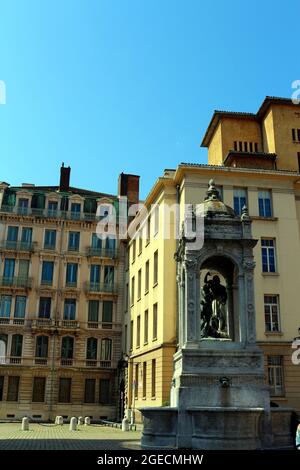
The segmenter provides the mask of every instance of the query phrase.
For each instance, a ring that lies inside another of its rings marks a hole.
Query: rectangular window
[[[159,205],[155,205],[154,214],[154,235],[155,237],[158,233],[159,229]]]
[[[94,250],[101,251],[102,245],[102,239],[98,237],[97,233],[93,233],[92,236],[92,247]]]
[[[76,220],[80,219],[81,205],[80,203],[72,203],[71,206],[71,217],[74,221],[75,218]]]
[[[124,327],[124,350],[126,354],[127,351],[127,340],[128,328],[126,324]]]
[[[103,361],[110,361],[112,356],[112,340],[109,338],[105,338],[101,340],[101,344],[100,359]]]
[[[130,284],[126,283],[125,294],[125,312],[129,311],[128,310],[129,294],[129,285]]]
[[[0,401],[4,400],[3,399],[4,383],[4,376],[2,376],[4,375],[0,376]]]
[[[262,271],[265,272],[269,272],[273,273],[276,272],[276,263],[275,244],[275,240],[273,239],[261,239],[262,264]]]
[[[21,357],[22,355],[23,340],[23,336],[19,334],[15,334],[12,336],[11,347],[11,356],[14,357]]]
[[[139,380],[139,364],[136,364],[135,367],[135,372],[134,389],[134,393],[136,400],[138,397]]]
[[[110,379],[100,379],[99,386],[99,403],[102,404],[108,404],[111,402],[110,398],[111,394],[110,391]]]
[[[44,377],[34,377],[33,382],[32,402],[44,402],[45,398],[45,392],[46,378]]]
[[[46,228],[45,232],[44,243],[44,249],[47,249],[54,250],[56,246],[56,230],[47,230]]]
[[[149,290],[149,259],[146,263],[145,268],[145,292],[146,294]]]
[[[299,143],[300,140],[300,129],[297,129],[297,139]]]
[[[143,383],[142,387],[143,391],[143,398],[146,398],[147,392],[147,363],[145,362],[143,362]]]
[[[157,338],[157,325],[158,317],[157,319],[158,307],[156,302],[153,306],[153,340],[156,340]]]
[[[98,322],[99,320],[99,301],[97,300],[89,300],[88,309],[88,322]]]
[[[251,153],[253,152],[253,144],[251,141],[249,144],[249,148]]]
[[[32,228],[27,227],[23,227],[22,230],[21,237],[21,241],[22,245],[26,247],[30,245],[32,241]]]
[[[156,285],[158,281],[158,250],[154,253],[154,257],[153,274],[153,285]]]
[[[134,323],[132,320],[130,323],[130,352],[133,348],[133,335],[134,327]]]
[[[40,298],[39,307],[39,318],[44,318],[48,319],[50,318],[51,310],[51,298],[49,297],[42,297]]]
[[[140,300],[141,298],[141,289],[142,277],[142,273],[141,268],[138,272],[138,287],[137,300]]]
[[[6,295],[2,295],[0,299],[0,317],[3,318],[10,318],[11,309],[12,297],[13,296]]]
[[[279,322],[279,296],[277,295],[264,295],[264,302],[265,324],[265,328],[266,332],[276,332],[280,331]]]
[[[134,275],[131,280],[131,302],[130,302],[132,306],[134,304],[134,300],[135,286],[135,280]]]
[[[150,242],[151,234],[151,220],[150,213],[147,219],[146,236],[146,245],[145,243],[146,247]]]
[[[68,250],[71,251],[79,251],[80,239],[80,232],[69,232]]]
[[[113,314],[113,302],[111,301],[103,301],[103,305],[102,322],[102,328],[107,329],[108,329],[112,328]]]
[[[148,342],[148,310],[149,309],[145,310],[144,315],[144,344],[147,344]]]
[[[132,244],[132,249],[131,247],[132,255],[132,264],[135,260],[136,256],[136,239],[133,239]]]
[[[54,262],[50,261],[43,261],[42,270],[42,274],[41,283],[44,284],[52,285],[53,279]]]
[[[107,285],[113,286],[114,284],[114,267],[112,266],[105,266],[104,269],[104,284]]]
[[[137,333],[136,340],[136,347],[139,348],[140,346],[140,315],[138,315],[137,318],[137,328],[136,335]]]
[[[292,140],[295,141],[296,141],[296,130],[294,129],[292,129]]]
[[[239,151],[241,151],[242,153],[243,149],[243,145],[242,141],[239,141]]]
[[[142,252],[142,245],[143,243],[142,230],[140,230],[139,235],[139,254],[143,253]]]
[[[15,307],[14,318],[25,318],[26,302],[26,296],[16,296]]]
[[[233,147],[236,152],[237,150],[237,141],[234,141],[234,147]]]
[[[76,263],[67,263],[66,276],[66,285],[69,286],[77,286],[77,280],[78,264]]]
[[[58,206],[58,202],[56,201],[49,201],[48,204],[48,216],[51,217],[55,217],[57,216]]]
[[[18,227],[13,226],[9,226],[8,229],[7,233],[7,237],[6,246],[9,248],[15,248],[17,244],[18,236]]]
[[[254,148],[256,153],[258,152],[258,144],[256,141],[254,144]]]
[[[96,380],[94,379],[85,379],[85,385],[84,402],[87,403],[95,403],[95,396]]]
[[[270,217],[272,216],[271,195],[271,191],[267,190],[260,190],[258,193],[259,217]]]
[[[101,266],[99,265],[91,265],[90,270],[90,283],[92,284],[96,287],[100,282],[100,272]]]
[[[22,214],[24,215],[28,214],[29,200],[30,199],[20,198],[18,201],[18,214]]]
[[[297,152],[298,167],[298,172],[300,172],[300,152]]]
[[[245,188],[235,188],[234,191],[234,210],[236,214],[237,215],[241,215],[243,207],[247,205],[247,192]]]
[[[75,320],[76,316],[76,299],[65,299],[64,304],[64,320]]]
[[[244,142],[244,151],[247,152],[248,152],[248,143],[246,142]]]
[[[284,396],[284,391],[283,368],[283,356],[268,356],[268,380],[270,388],[270,396]]]
[[[13,401],[18,402],[19,390],[20,377],[18,376],[9,376],[8,379],[8,386],[7,397],[7,401]]]
[[[19,264],[18,275],[21,280],[25,280],[28,279],[29,269],[29,260],[19,260]]]
[[[3,278],[4,276],[5,280],[3,280],[8,282],[12,280],[14,276],[15,268],[15,259],[11,258],[6,258],[4,261],[4,265]]]
[[[152,359],[152,373],[151,390],[151,396],[154,398],[156,395],[156,359]]]
[[[60,378],[59,381],[59,397],[58,399],[59,403],[70,403],[71,401],[71,387],[72,379],[70,378]]]

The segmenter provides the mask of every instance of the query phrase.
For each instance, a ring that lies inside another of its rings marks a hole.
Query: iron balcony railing
[[[0,315],[0,325],[12,325],[21,326],[25,325],[25,318],[19,318],[1,317]]]
[[[28,251],[33,252],[36,245],[36,243],[30,242],[16,241],[12,241],[7,240],[0,242],[0,247],[2,250],[13,251]]]
[[[107,369],[116,368],[117,366],[117,362],[112,360],[92,359],[62,358],[58,356],[54,359],[47,356],[45,357],[14,356],[0,356],[0,366],[15,366],[13,365],[20,366],[18,365],[27,366],[39,366],[64,367],[89,368]]]
[[[27,289],[32,287],[32,278],[18,277],[7,277],[4,276],[0,277],[0,287],[14,287],[25,288]]]
[[[85,285],[85,289],[87,292],[104,293],[113,293],[113,294],[117,293],[117,288],[116,284],[112,283],[106,283],[90,282],[86,282]]]
[[[90,257],[95,257],[112,258],[116,258],[118,255],[118,251],[117,249],[101,248],[92,247],[88,247],[86,251],[87,256]]]
[[[23,326],[27,328],[42,329],[67,329],[71,330],[78,329],[115,330],[121,330],[122,326],[120,322],[110,322],[90,321],[90,320],[82,322],[83,321],[65,319],[39,318],[40,317],[28,318],[19,318],[3,316],[0,316],[0,326]]]
[[[99,216],[94,213],[78,212],[57,210],[47,209],[41,209],[25,207],[2,205],[0,209],[0,212],[5,213],[11,213],[26,216],[31,216],[43,218],[54,218],[74,220],[88,221],[92,222],[102,220],[105,216]]]

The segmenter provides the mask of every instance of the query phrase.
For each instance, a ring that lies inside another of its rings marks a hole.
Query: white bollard
[[[29,419],[28,417],[24,417],[22,420],[22,431],[28,431],[29,429]]]
[[[90,417],[85,417],[84,423],[86,426],[90,425]]]
[[[129,419],[128,421],[127,417],[124,417],[122,421],[122,431],[129,431]]]
[[[77,429],[77,419],[76,417],[72,417],[70,421],[70,423],[69,430],[72,431],[76,431]]]
[[[56,417],[57,421],[56,424],[59,425],[63,425],[63,417],[62,416],[58,416]]]
[[[83,425],[84,423],[84,419],[81,415],[78,419],[78,425]]]

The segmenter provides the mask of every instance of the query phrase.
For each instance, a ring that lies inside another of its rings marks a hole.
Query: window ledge
[[[279,272],[262,272],[262,274],[261,272],[262,276],[272,276],[270,277],[275,276],[275,277],[279,276]]]
[[[158,285],[158,281],[153,284],[153,288],[154,288]]]
[[[138,303],[141,299],[141,298],[140,296],[137,300]]]
[[[250,216],[252,220],[256,220],[269,221],[278,221],[278,217],[272,217],[256,216]]]
[[[279,331],[266,331],[264,334],[267,336],[283,336],[284,334],[283,332]]]
[[[147,295],[149,293],[149,289],[146,291],[145,291],[144,295]]]
[[[152,401],[155,401],[156,399],[155,395],[154,397],[153,395],[151,398]]]
[[[155,341],[157,341],[157,337],[156,337],[152,339],[153,343]]]
[[[145,243],[145,247],[146,247],[150,244],[150,240],[149,240]]]

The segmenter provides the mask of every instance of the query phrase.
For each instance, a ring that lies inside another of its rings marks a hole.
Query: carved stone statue
[[[226,287],[221,284],[220,279],[218,275],[214,275],[212,279],[207,278],[212,275],[207,271],[202,289],[201,312],[201,337],[225,338],[228,337],[227,312],[227,292]]]

